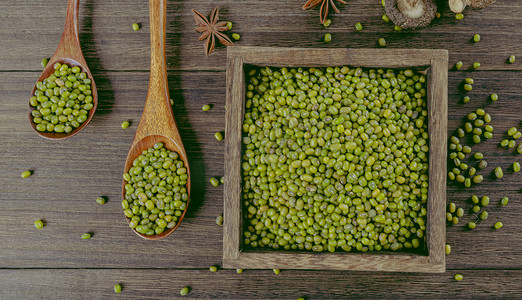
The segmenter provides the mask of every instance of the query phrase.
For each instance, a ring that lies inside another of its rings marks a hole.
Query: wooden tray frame
[[[445,271],[445,222],[446,200],[447,110],[448,50],[414,49],[355,49],[335,48],[331,49],[315,48],[240,47],[228,47],[226,75],[227,81],[225,147],[224,221],[223,236],[223,264],[224,268],[279,269],[310,269],[421,272],[437,273]],[[257,250],[241,251],[242,231],[241,169],[242,125],[245,109],[245,78],[244,65],[251,65],[281,67],[319,67],[348,65],[358,67],[381,68],[396,68],[427,67],[427,86],[429,146],[429,185],[427,205],[427,218],[426,235],[427,255],[395,252],[369,253],[320,253],[293,251]]]

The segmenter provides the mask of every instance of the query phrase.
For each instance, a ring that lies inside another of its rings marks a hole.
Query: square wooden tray
[[[445,264],[446,157],[447,153],[447,101],[448,50],[413,49],[338,49],[254,47],[228,47],[226,76],[227,82],[225,148],[224,222],[223,236],[223,266],[227,268],[284,269],[366,270],[371,271],[426,272],[445,272]],[[241,166],[242,126],[245,110],[245,65],[281,67],[308,67],[347,66],[377,68],[425,68],[427,76],[427,96],[429,143],[429,182],[427,208],[426,245],[427,255],[400,252],[332,253],[320,253],[278,250],[253,250],[243,251],[242,246],[243,207],[241,198],[242,184]]]

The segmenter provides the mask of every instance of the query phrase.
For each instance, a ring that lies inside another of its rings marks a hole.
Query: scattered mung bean
[[[495,176],[498,178],[502,178],[503,176],[503,171],[501,167],[496,167],[494,171]]]
[[[34,221],[34,226],[38,229],[40,229],[44,227],[44,224],[42,220],[38,220]]]

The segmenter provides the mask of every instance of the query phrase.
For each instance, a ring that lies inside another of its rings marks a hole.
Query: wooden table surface
[[[522,3],[518,0],[502,0],[483,10],[466,10],[464,20],[456,20],[445,4],[439,5],[442,17],[423,30],[395,32],[392,24],[381,20],[383,9],[378,0],[349,0],[347,5],[338,5],[342,13],[332,15],[332,25],[326,30],[319,23],[318,9],[301,11],[304,0],[169,1],[167,27],[168,78],[171,95],[175,99],[174,112],[190,161],[192,177],[192,199],[187,216],[174,234],[161,241],[147,241],[137,237],[128,227],[121,208],[121,178],[124,161],[142,111],[147,92],[149,63],[149,26],[147,1],[132,0],[112,1],[82,1],[80,8],[80,38],[84,54],[98,86],[100,103],[94,119],[80,134],[64,141],[46,141],[33,132],[27,120],[27,104],[30,91],[41,70],[40,59],[51,56],[59,42],[65,18],[66,1],[50,0],[19,1],[3,0],[0,4],[0,226],[0,298],[140,298],[175,298],[183,286],[191,286],[191,292],[185,298],[298,299],[357,298],[520,298],[522,294],[522,173],[514,174],[508,166],[522,157],[497,146],[510,126],[522,127]],[[222,264],[222,229],[214,220],[223,210],[223,190],[209,185],[209,177],[223,175],[223,143],[214,139],[214,132],[224,130],[225,75],[226,48],[217,47],[208,59],[195,31],[191,7],[207,15],[216,5],[220,6],[222,19],[232,21],[241,38],[237,45],[266,46],[332,47],[374,48],[379,37],[387,38],[388,48],[440,48],[450,50],[450,67],[460,59],[465,64],[461,71],[449,71],[449,135],[463,125],[463,116],[481,106],[493,116],[494,138],[472,148],[484,153],[489,165],[483,174],[488,174],[498,165],[505,169],[505,177],[499,180],[488,178],[477,187],[464,189],[453,183],[448,184],[447,199],[467,210],[459,225],[447,227],[447,241],[453,248],[447,259],[447,271],[441,274],[310,271],[283,270],[278,276],[270,270],[245,270],[241,275],[232,270],[207,271],[209,266]],[[472,194],[491,196],[490,218],[471,232],[463,226],[472,219],[470,198]],[[463,105],[461,83],[467,76],[475,79],[470,102]],[[39,231],[33,227],[35,219],[44,219],[47,225]],[[109,202],[101,207],[94,200],[101,195],[108,196]],[[29,179],[20,179],[20,173],[28,169],[35,171]],[[511,198],[506,208],[497,204],[502,195]],[[493,92],[499,94],[499,101],[490,104],[487,97]],[[112,290],[116,283],[122,283],[123,292],[117,296]],[[481,69],[472,72],[468,67],[475,61],[481,62]],[[478,32],[483,39],[476,45],[469,40]],[[215,107],[209,112],[203,112],[200,107],[209,102]],[[132,120],[131,128],[124,130],[119,125],[125,120]],[[333,41],[326,45],[321,38],[329,31]],[[93,239],[81,240],[80,234],[93,231]],[[497,220],[505,224],[501,230],[490,229]],[[144,27],[135,33],[130,26],[136,21]],[[361,21],[365,30],[356,33],[353,25]],[[515,64],[505,63],[510,54],[518,56]],[[452,278],[457,272],[465,277],[460,283]]]

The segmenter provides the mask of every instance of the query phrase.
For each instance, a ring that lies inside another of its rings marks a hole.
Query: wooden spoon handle
[[[63,33],[59,44],[53,56],[53,59],[66,57],[74,60],[78,62],[83,65],[86,65],[85,59],[84,59],[80,45],[78,29],[79,0],[68,0],[67,14]]]
[[[148,92],[147,99],[142,117],[136,133],[135,142],[148,135],[165,135],[176,140],[180,140],[179,133],[175,124],[169,95],[167,78],[166,61],[166,6],[167,0],[149,0],[151,48],[151,65]]]

